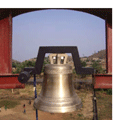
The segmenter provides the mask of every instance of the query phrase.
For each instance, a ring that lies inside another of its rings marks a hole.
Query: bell
[[[74,87],[72,79],[72,66],[65,64],[67,59],[66,58],[67,54],[50,54],[50,56],[49,56],[51,64],[47,64],[44,69],[44,79],[43,81],[41,93],[39,95],[35,100],[34,103],[34,107],[39,110],[48,112],[53,113],[59,113],[72,112],[76,110],[81,108],[82,107],[82,103],[80,98],[77,95],[74,90]],[[54,60],[56,56],[56,61],[54,61]]]

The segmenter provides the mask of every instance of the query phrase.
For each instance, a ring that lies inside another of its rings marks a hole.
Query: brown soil
[[[83,119],[88,120],[92,120],[93,116],[93,111],[92,113],[93,108],[92,101],[92,93],[87,91],[87,92],[84,90],[78,90],[80,91],[76,91],[78,95],[82,100],[83,106],[80,110],[70,113],[63,113],[65,114],[61,113],[53,114],[47,112],[39,111],[38,112],[38,120],[71,120],[75,119],[77,120],[82,118]],[[5,111],[4,107],[1,108],[0,116],[0,120],[36,120],[36,112],[33,107],[33,102],[34,102],[32,99],[32,104],[30,105],[28,104],[29,100],[20,100],[20,105],[18,105],[14,108],[8,109]],[[26,108],[26,114],[23,113],[24,110],[23,105],[24,104],[26,105],[25,110]],[[77,116],[80,114],[82,116]]]
[[[84,116],[84,117],[88,118],[92,118],[93,116],[93,103],[92,99],[93,95],[94,94],[90,93],[88,94],[87,94],[86,98],[84,100],[83,107],[81,112]]]

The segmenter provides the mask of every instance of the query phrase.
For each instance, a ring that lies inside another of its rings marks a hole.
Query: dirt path
[[[9,109],[5,110],[4,107],[1,108],[0,117],[3,116],[1,117],[8,115],[15,114],[17,112],[15,112],[11,109]]]
[[[31,105],[28,104],[28,100],[22,100],[20,105],[19,105],[12,109],[9,109],[5,110],[3,106],[1,109],[0,116],[0,120],[36,120],[36,112],[33,108],[33,100]],[[40,111],[38,111],[38,120],[62,120],[62,114],[51,114],[46,112]],[[26,108],[26,114],[23,113],[24,110],[23,105],[24,104],[26,105],[25,110]]]
[[[31,114],[33,114],[31,105],[28,105],[28,101],[26,100],[24,100],[20,102],[22,103],[14,108],[5,110],[3,106],[1,109],[0,116],[0,120],[33,120],[33,118],[31,118]],[[24,109],[23,108],[23,104],[26,104],[26,109],[27,113],[25,114],[23,113]]]
[[[62,118],[62,114],[51,114],[46,112],[38,111],[38,119],[41,120],[64,120]],[[36,116],[34,111],[34,120],[36,120]]]
[[[90,93],[88,94],[87,94],[84,100],[83,104],[83,108],[81,110],[82,115],[83,114],[85,118],[92,118],[93,116],[93,103],[92,99],[93,95],[94,94]]]

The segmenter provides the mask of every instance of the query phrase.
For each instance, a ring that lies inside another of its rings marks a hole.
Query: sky
[[[98,17],[84,12],[80,12],[71,10],[56,10],[50,9],[52,10],[42,10],[31,12],[25,13],[17,16],[13,18],[13,32],[12,39],[13,43],[12,48],[12,58],[21,62],[29,59],[37,57],[39,47],[42,46],[77,46],[78,48],[79,53],[80,57],[89,56],[98,51],[105,49],[105,20],[102,19]]]

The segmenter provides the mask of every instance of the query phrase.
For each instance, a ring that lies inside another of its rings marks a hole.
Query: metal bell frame
[[[52,47],[47,46],[45,47],[39,47],[38,55],[37,58],[36,62],[35,67],[28,68],[24,68],[24,71],[20,73],[20,75],[18,77],[18,81],[22,83],[26,83],[29,79],[30,78],[30,74],[33,74],[34,76],[34,80],[35,94],[35,98],[37,98],[36,85],[36,74],[40,74],[43,66],[44,58],[46,53],[71,53],[73,58],[75,69],[77,74],[92,74],[94,73],[94,69],[90,67],[91,68],[86,68],[81,66],[80,58],[78,52],[78,50],[76,46],[63,46],[65,47],[61,46],[63,47],[59,46],[50,46]],[[36,108],[36,120],[38,120],[38,111]]]

